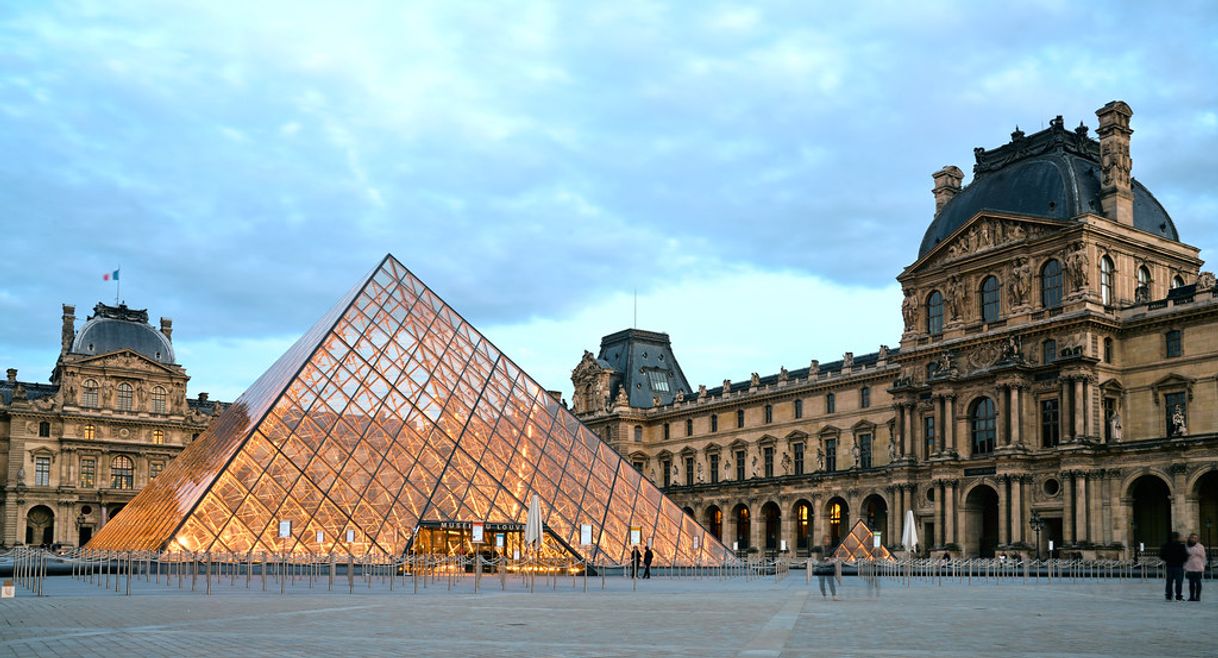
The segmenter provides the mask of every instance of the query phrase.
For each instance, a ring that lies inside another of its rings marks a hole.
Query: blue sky
[[[1134,107],[1133,170],[1170,211],[1184,240],[1212,253],[1218,232],[1218,4],[1200,3],[820,3],[320,2],[9,2],[0,10],[0,367],[19,367],[22,380],[45,380],[57,357],[59,304],[75,303],[80,313],[115,294],[100,275],[121,265],[126,303],[175,318],[175,345],[197,391],[232,400],[385,252],[392,252],[549,388],[570,389],[569,370],[602,336],[630,325],[636,288],[640,327],[670,332],[684,369],[694,386],[872,350],[900,339],[900,296],[893,277],[912,260],[933,211],[930,173],[947,163],[971,170],[972,147],[1004,144],[1016,124],[1030,133],[1062,113],[1068,125],[1095,124],[1094,109],[1118,97]]]

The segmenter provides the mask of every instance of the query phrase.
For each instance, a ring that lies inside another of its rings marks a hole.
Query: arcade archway
[[[998,493],[989,485],[978,485],[970,491],[965,500],[965,554],[983,557],[994,557],[998,541],[998,530],[999,500]]]
[[[1130,494],[1132,498],[1131,546],[1135,549],[1142,543],[1148,551],[1156,551],[1167,539],[1172,524],[1170,488],[1162,479],[1154,475],[1144,475],[1133,482],[1130,488]]]

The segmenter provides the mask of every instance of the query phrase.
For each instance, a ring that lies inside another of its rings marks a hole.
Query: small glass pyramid
[[[549,533],[572,552],[600,564],[625,561],[632,532],[653,546],[658,564],[716,564],[732,560],[731,552],[656,488],[390,255],[332,308],[195,441],[89,542],[88,548],[117,550],[328,553],[397,556],[407,549],[421,526],[448,527],[465,523],[524,524],[530,497],[536,492]],[[592,546],[580,545],[583,524],[592,526]]]
[[[893,560],[891,553],[882,544],[876,549],[874,542],[874,534],[863,519],[859,519],[854,525],[850,531],[839,544],[833,555],[837,558],[847,560],[868,560],[872,559],[881,560]]]

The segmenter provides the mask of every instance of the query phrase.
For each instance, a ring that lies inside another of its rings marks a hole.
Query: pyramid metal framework
[[[489,523],[524,523],[530,496],[539,494],[548,530],[574,550],[597,563],[620,562],[627,557],[632,527],[653,546],[658,564],[715,564],[733,560],[731,552],[554,399],[389,254],[368,277],[347,293],[195,442],[189,446],[90,541],[89,548],[118,550],[323,553],[393,555],[404,552],[420,522],[481,521]],[[593,547],[580,547],[580,524],[593,526]],[[290,537],[280,538],[281,521],[291,521]]]
[[[846,560],[864,559],[891,560],[894,559],[886,547],[881,544],[877,549],[874,545],[874,534],[863,519],[859,519],[847,535],[839,544],[834,553],[834,557]]]

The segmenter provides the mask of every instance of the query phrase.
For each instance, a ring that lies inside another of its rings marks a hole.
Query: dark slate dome
[[[1101,214],[1099,143],[1087,137],[1087,128],[1082,125],[1072,131],[1064,129],[1060,116],[1045,130],[1027,137],[1017,129],[1010,143],[992,150],[975,149],[974,180],[944,206],[925,233],[917,256],[921,258],[982,210],[1005,212],[1065,222],[1083,213]],[[1133,210],[1134,228],[1175,241],[1179,240],[1176,228],[1168,213],[1141,183],[1134,179],[1132,186],[1134,197]]]
[[[175,357],[171,343],[165,335],[147,323],[147,310],[130,310],[124,305],[113,307],[99,303],[94,309],[94,314],[77,334],[73,342],[71,352],[76,354],[99,355],[125,349],[130,349],[150,359],[165,364],[175,364]]]

